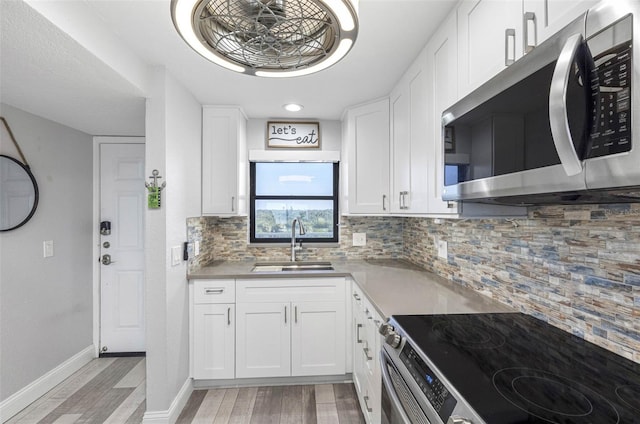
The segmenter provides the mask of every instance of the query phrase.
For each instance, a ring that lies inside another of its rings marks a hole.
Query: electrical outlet
[[[200,253],[200,241],[195,241],[194,244],[194,256],[196,256],[197,257]]]
[[[352,245],[355,246],[365,246],[366,244],[366,233],[353,233],[352,236]]]
[[[443,259],[447,259],[448,253],[447,242],[443,240],[437,240],[437,243],[438,257]]]
[[[43,241],[43,257],[45,258],[54,256],[54,244],[53,240],[46,240],[48,241]]]
[[[176,266],[180,264],[182,259],[182,247],[180,246],[175,246],[171,248],[171,264],[172,266]]]

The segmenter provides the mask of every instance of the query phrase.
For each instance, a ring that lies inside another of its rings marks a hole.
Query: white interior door
[[[100,353],[141,352],[145,351],[144,243],[145,181],[144,168],[145,144],[119,144],[105,143],[100,145],[100,218],[101,224],[106,221],[110,223],[110,234],[100,234]]]

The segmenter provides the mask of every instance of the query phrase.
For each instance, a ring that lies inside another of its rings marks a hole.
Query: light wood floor
[[[364,423],[353,384],[348,383],[294,386],[281,386],[204,390],[195,390],[177,421],[181,424],[200,423],[245,423],[249,424],[292,423],[300,424],[313,423],[357,424]],[[44,424],[48,423],[63,424],[140,424],[146,408],[145,399],[145,360],[140,357],[127,358],[102,358],[94,360],[11,419],[5,424]]]

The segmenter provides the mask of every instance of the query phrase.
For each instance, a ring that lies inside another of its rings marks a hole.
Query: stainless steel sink
[[[275,263],[256,263],[251,272],[294,272],[317,271],[330,271],[335,270],[330,262],[279,262]]]

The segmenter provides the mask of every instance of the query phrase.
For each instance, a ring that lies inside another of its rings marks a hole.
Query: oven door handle
[[[411,421],[407,415],[401,402],[391,381],[391,377],[387,368],[388,357],[383,348],[380,353],[380,361],[382,377],[382,382],[396,411],[401,415],[402,420],[406,423],[410,423]]]

